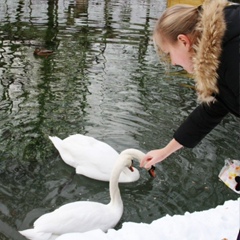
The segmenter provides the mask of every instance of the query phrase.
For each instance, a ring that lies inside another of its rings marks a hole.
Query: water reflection
[[[60,0],[56,1],[35,0],[29,1],[5,0],[0,7],[0,97],[0,151],[1,155],[0,168],[0,239],[21,239],[16,230],[30,228],[34,220],[42,214],[68,202],[86,199],[108,203],[108,184],[85,178],[74,174],[74,169],[64,164],[56,150],[48,139],[48,135],[56,135],[62,138],[75,133],[81,133],[93,136],[109,144],[119,151],[129,147],[134,147],[144,151],[162,146],[168,142],[176,128],[196,105],[194,91],[188,87],[192,82],[185,73],[175,69],[168,76],[159,64],[151,42],[151,33],[156,19],[166,7],[166,3],[151,0],[85,1]],[[237,196],[218,181],[217,176],[226,157],[239,157],[239,121],[230,116],[198,146],[194,150],[185,149],[157,167],[157,179],[149,180],[148,174],[140,169],[142,177],[137,183],[121,185],[121,190],[125,207],[124,215],[117,227],[124,221],[149,222],[166,214],[179,214],[213,207]],[[48,58],[33,56],[35,47],[42,47],[53,50],[54,54]]]

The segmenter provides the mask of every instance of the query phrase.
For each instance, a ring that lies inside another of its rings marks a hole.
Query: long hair
[[[160,61],[165,65],[170,64],[170,58],[161,50],[161,45],[167,42],[172,44],[176,43],[178,35],[181,34],[188,35],[192,43],[192,57],[194,72],[193,73],[196,85],[196,89],[198,96],[198,100],[201,102],[211,102],[215,100],[214,95],[218,93],[217,80],[218,76],[217,71],[219,64],[219,58],[221,53],[222,39],[226,29],[226,24],[224,18],[223,8],[228,4],[227,0],[205,0],[202,6],[197,7],[189,5],[178,4],[168,8],[158,20],[154,28],[153,38],[156,49],[160,57]]]
[[[170,63],[170,58],[161,50],[161,45],[167,42],[173,45],[177,42],[178,35],[183,34],[188,35],[193,42],[197,41],[196,39],[200,32],[196,31],[196,27],[199,20],[199,9],[193,6],[184,4],[177,4],[167,9],[163,14],[158,20],[155,27],[153,34],[153,39],[156,50],[158,53],[162,64],[166,65]]]

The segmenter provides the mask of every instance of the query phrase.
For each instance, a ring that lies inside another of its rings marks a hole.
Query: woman
[[[172,140],[163,148],[150,151],[141,162],[140,167],[150,168],[150,166],[162,161],[174,152],[184,147],[193,148],[229,113],[233,114],[240,118],[240,98],[239,79],[240,58],[239,54],[240,44],[240,5],[231,3],[224,0],[206,0],[202,6],[197,7],[186,5],[176,5],[166,10],[157,22],[153,36],[154,42],[161,59],[166,61],[168,58],[172,65],[179,65],[194,76],[195,80],[197,93],[200,104],[187,118],[175,132]]]

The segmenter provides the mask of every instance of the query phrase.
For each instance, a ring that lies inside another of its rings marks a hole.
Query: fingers
[[[153,159],[149,159],[147,163],[146,161],[146,165],[145,163],[144,168],[148,170],[149,169],[150,169],[152,165],[153,165],[151,160]]]
[[[140,167],[149,168],[148,165],[152,166],[151,165],[147,163],[152,160],[152,157],[147,155],[142,159],[142,161],[140,163]]]
[[[147,154],[141,161],[140,163],[140,167],[143,167],[144,166],[146,162],[148,157],[147,158]]]

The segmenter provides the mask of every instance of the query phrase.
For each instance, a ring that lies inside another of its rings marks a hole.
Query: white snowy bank
[[[186,213],[183,215],[166,216],[154,221],[150,224],[127,222],[123,223],[122,228],[118,230],[110,229],[106,234],[100,230],[95,230],[84,233],[73,233],[65,234],[57,238],[57,240],[130,240],[201,240],[237,240],[239,229],[240,217],[239,219],[240,198],[237,200],[231,200],[227,201],[222,205],[215,208],[200,212]]]

